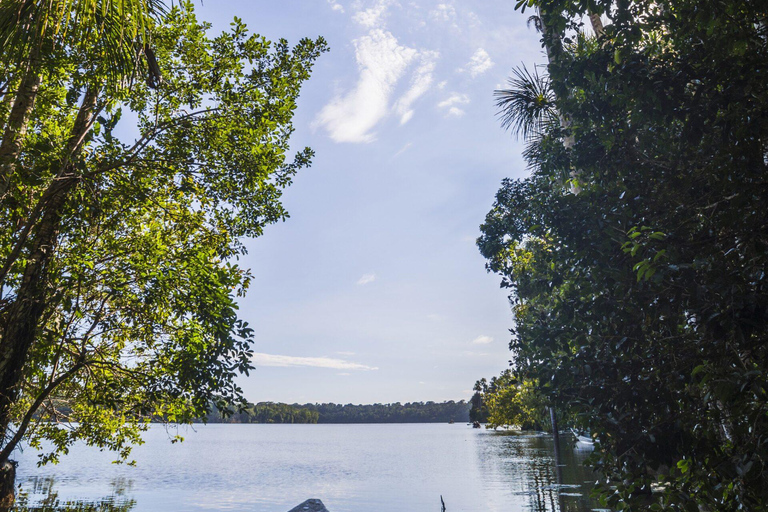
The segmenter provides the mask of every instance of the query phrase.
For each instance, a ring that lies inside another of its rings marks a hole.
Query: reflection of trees
[[[594,473],[582,464],[590,452],[575,450],[573,444],[566,438],[561,437],[561,467],[557,467],[554,458],[554,448],[551,437],[501,433],[489,435],[488,442],[481,445],[480,459],[488,472],[500,474],[500,478],[507,482],[513,494],[523,497],[525,510],[532,512],[589,512],[599,505],[589,498],[591,484],[595,479]]]
[[[131,482],[124,479],[118,479],[112,482],[113,490],[111,495],[101,499],[85,501],[78,500],[72,501],[61,501],[55,488],[55,480],[51,477],[46,478],[35,478],[31,480],[29,486],[20,490],[13,510],[17,512],[127,512],[132,510],[136,504],[135,500],[127,498],[126,494],[131,486]]]

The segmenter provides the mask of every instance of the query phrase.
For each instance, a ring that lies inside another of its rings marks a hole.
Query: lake
[[[562,440],[562,465],[556,467],[551,436],[475,429],[463,424],[361,424],[281,425],[263,424],[232,425],[212,424],[179,429],[186,441],[172,445],[168,439],[173,432],[155,424],[145,436],[147,443],[134,449],[135,467],[111,464],[114,455],[84,446],[75,446],[59,465],[36,468],[36,452],[30,448],[15,456],[19,463],[17,478],[27,503],[50,511],[68,500],[94,504],[77,510],[144,511],[218,511],[285,512],[308,498],[320,498],[331,512],[380,512],[439,511],[441,494],[448,512],[581,511],[600,510],[587,496],[595,477],[582,463],[590,452],[580,450],[569,440]]]

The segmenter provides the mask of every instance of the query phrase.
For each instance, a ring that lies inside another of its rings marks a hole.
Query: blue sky
[[[251,401],[363,403],[469,399],[474,380],[496,374],[508,365],[511,312],[497,276],[487,274],[474,240],[503,178],[525,176],[521,145],[499,127],[492,91],[503,86],[511,68],[524,62],[529,66],[544,61],[536,33],[525,25],[528,16],[514,11],[512,1],[343,0],[231,1],[217,0],[198,5],[198,16],[221,30],[237,15],[254,31],[273,40],[282,37],[296,43],[301,37],[325,36],[332,50],[319,59],[311,79],[304,86],[295,120],[294,149],[310,145],[317,153],[312,167],[301,172],[283,198],[291,219],[268,228],[264,236],[248,242],[249,254],[243,262],[255,275],[249,293],[240,303],[241,315],[256,330],[255,372],[240,382]]]

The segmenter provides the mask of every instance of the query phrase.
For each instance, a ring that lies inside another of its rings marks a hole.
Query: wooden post
[[[556,415],[555,409],[552,407],[549,408],[550,412],[551,423],[553,434],[554,448],[555,454],[556,464],[559,468],[561,458],[560,457],[559,433]]]

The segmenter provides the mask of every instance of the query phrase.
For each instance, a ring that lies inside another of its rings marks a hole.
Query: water
[[[439,511],[441,494],[448,512],[589,511],[600,508],[587,497],[595,476],[581,464],[589,453],[576,449],[572,442],[562,440],[562,466],[555,466],[552,440],[549,436],[487,431],[457,424],[287,425],[219,425],[197,426],[180,432],[187,439],[182,444],[170,444],[168,431],[155,424],[145,436],[146,444],[134,449],[135,468],[111,464],[114,455],[78,445],[56,466],[35,467],[36,451],[28,449],[16,457],[19,461],[17,477],[25,496],[20,503],[49,506],[45,510],[60,510],[64,502],[75,501],[79,510],[121,511],[221,511],[286,512],[307,498],[321,498],[331,512],[382,512]]]

